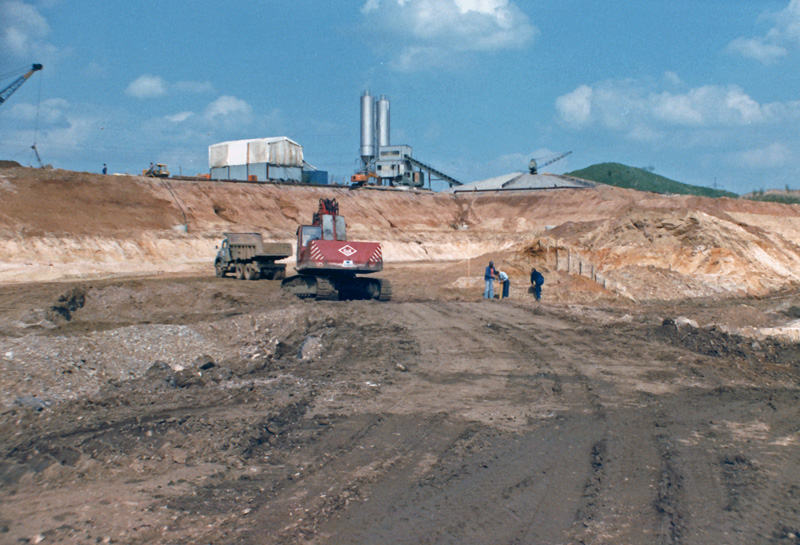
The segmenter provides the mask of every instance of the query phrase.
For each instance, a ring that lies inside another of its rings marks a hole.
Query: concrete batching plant
[[[361,98],[361,123],[360,168],[351,178],[352,182],[359,185],[371,183],[392,186],[423,187],[425,180],[424,172],[446,182],[450,185],[462,185],[458,181],[413,158],[411,145],[391,145],[390,134],[390,103],[387,96],[383,95],[376,99],[366,90]]]

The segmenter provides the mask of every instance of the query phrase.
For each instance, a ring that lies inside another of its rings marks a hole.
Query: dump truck
[[[297,231],[296,275],[286,278],[282,282],[282,288],[302,298],[313,298],[317,300],[370,300],[389,301],[392,295],[390,282],[385,279],[360,277],[356,275],[380,272],[384,266],[380,242],[348,241],[346,234],[345,218],[341,216],[335,199],[320,199],[318,212],[314,213],[311,225],[301,225]]]
[[[260,278],[279,280],[285,278],[286,264],[275,262],[292,256],[292,246],[288,243],[265,243],[260,233],[224,233],[224,237],[215,259],[215,272],[217,277],[224,277],[231,272],[237,279],[256,280]]]

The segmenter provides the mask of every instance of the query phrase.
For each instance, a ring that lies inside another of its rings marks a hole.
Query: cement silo
[[[390,105],[388,97],[382,94],[376,104],[377,106],[377,126],[378,148],[385,147],[390,145]]]
[[[365,91],[361,99],[361,142],[360,153],[361,159],[365,167],[376,157],[375,142],[375,103],[369,91]]]

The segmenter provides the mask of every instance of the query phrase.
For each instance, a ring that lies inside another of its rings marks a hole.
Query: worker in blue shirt
[[[532,285],[533,293],[536,301],[539,301],[541,297],[541,288],[544,282],[544,277],[536,268],[532,268],[530,280]]]
[[[484,277],[485,281],[485,285],[484,298],[491,299],[494,297],[493,282],[497,274],[496,270],[492,261],[491,260],[486,268]]]

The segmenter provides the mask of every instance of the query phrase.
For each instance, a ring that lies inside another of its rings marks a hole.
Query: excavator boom
[[[39,64],[33,64],[30,70],[18,78],[10,85],[0,92],[0,104],[4,103],[19,87],[37,71],[42,70],[43,65]]]

